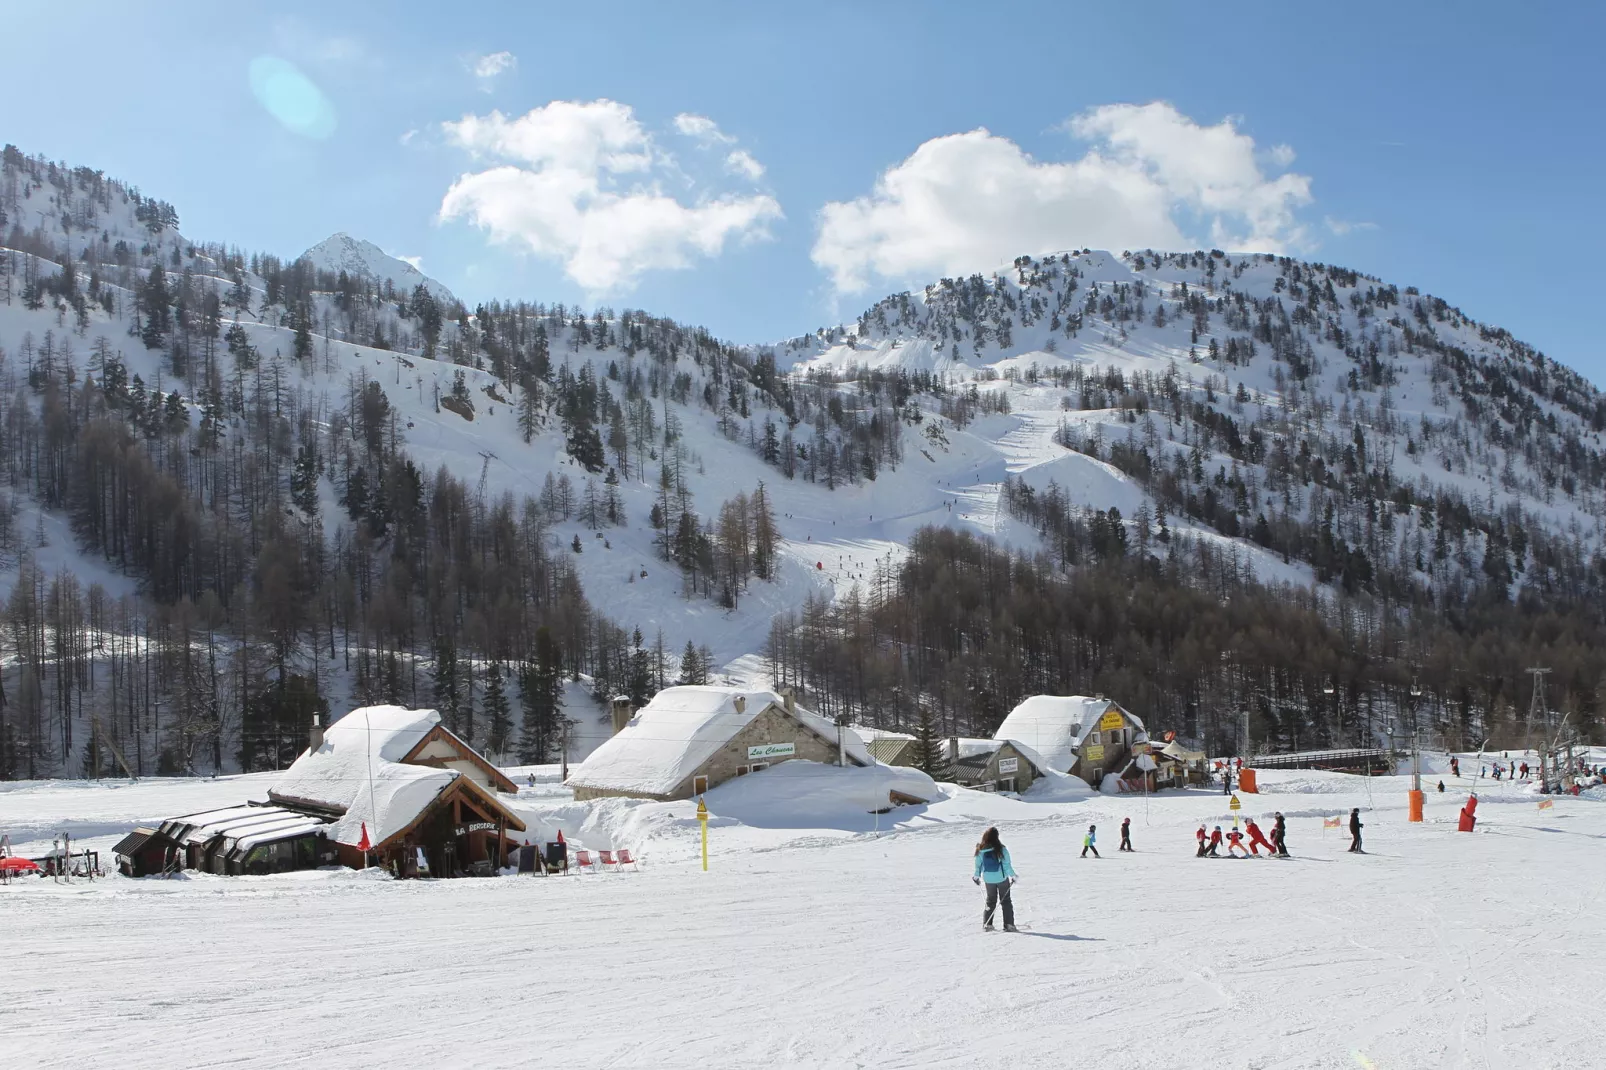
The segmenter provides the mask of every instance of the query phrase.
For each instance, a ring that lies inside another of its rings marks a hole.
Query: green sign
[[[751,746],[748,749],[748,760],[764,760],[783,757],[791,757],[795,755],[795,743],[787,742],[785,743],[774,743]]]

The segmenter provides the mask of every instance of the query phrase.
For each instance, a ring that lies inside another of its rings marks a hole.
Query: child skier
[[[1248,850],[1243,847],[1243,835],[1238,829],[1234,828],[1227,836],[1229,842],[1228,853],[1228,857],[1235,857],[1233,851],[1238,850],[1244,852],[1243,857],[1247,858],[1249,854]]]
[[[1088,831],[1084,837],[1083,847],[1081,857],[1085,858],[1090,850],[1096,858],[1101,857],[1095,846],[1096,836],[1096,826],[1090,825]]]
[[[1010,889],[1016,878],[1008,850],[1002,844],[996,827],[988,827],[974,851],[973,883],[986,885],[986,903],[984,913],[984,931],[994,931],[993,918],[998,901],[1002,900],[1004,932],[1016,932]]]
[[[1222,831],[1220,826],[1216,826],[1211,834],[1206,855],[1210,857],[1219,857],[1218,850],[1222,842]]]
[[[1281,857],[1289,857],[1286,847],[1286,826],[1284,817],[1279,811],[1275,815],[1272,839],[1276,847],[1276,854]]]
[[[1352,845],[1348,850],[1353,853],[1363,853],[1361,831],[1363,824],[1359,818],[1358,807],[1352,809],[1349,821],[1349,827],[1352,837]]]
[[[1246,827],[1249,837],[1249,844],[1250,852],[1257,857],[1259,856],[1258,847],[1262,845],[1267,847],[1268,855],[1276,854],[1274,845],[1266,839],[1259,826],[1252,818],[1246,821]]]
[[[1130,836],[1130,818],[1123,818],[1120,831],[1121,833],[1120,851],[1132,852],[1134,849],[1131,843]]]
[[[1204,857],[1206,854],[1206,847],[1207,835],[1206,826],[1202,823],[1199,827],[1196,833],[1197,847],[1196,857]]]

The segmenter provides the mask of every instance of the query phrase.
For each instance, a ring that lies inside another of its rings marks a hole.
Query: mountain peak
[[[417,285],[423,285],[441,303],[456,303],[457,299],[447,287],[424,274],[415,264],[387,253],[372,242],[339,231],[307,250],[303,255],[321,270],[344,271],[350,274],[391,281],[398,291],[411,292]]]

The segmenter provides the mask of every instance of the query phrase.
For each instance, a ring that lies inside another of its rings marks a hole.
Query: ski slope
[[[1264,794],[1243,796],[1246,815],[1286,814],[1292,860],[1195,860],[1192,832],[1200,821],[1229,825],[1224,797],[1207,791],[1045,802],[955,790],[930,806],[875,816],[816,804],[809,827],[785,820],[760,789],[774,770],[711,793],[711,869],[701,872],[691,804],[571,803],[548,777],[519,802],[565,816],[570,838],[597,845],[624,834],[644,861],[640,872],[560,878],[396,882],[368,873],[324,871],[261,878],[111,879],[67,885],[32,879],[0,889],[12,968],[0,974],[0,1032],[35,1065],[80,1065],[115,1050],[121,1066],[223,1065],[267,1068],[372,1065],[688,1067],[973,1067],[978,1065],[1257,1068],[1581,1067],[1593,1065],[1595,988],[1605,944],[1595,892],[1606,877],[1606,811],[1600,798],[1561,798],[1544,811],[1528,785],[1482,781],[1479,831],[1453,831],[1465,791],[1429,792],[1426,824],[1405,822],[1405,778],[1363,779],[1308,771],[1263,773]],[[247,786],[237,781],[99,786],[16,785],[0,799],[0,815],[26,808],[35,827],[78,813],[96,792],[131,812],[176,811],[186,791],[198,809]],[[971,846],[987,823],[997,823],[1018,867],[1019,935],[979,931],[980,892],[969,883]],[[1361,806],[1368,854],[1347,854],[1348,835],[1320,823]],[[1082,831],[1096,822],[1105,857],[1077,858]],[[1115,852],[1121,817],[1132,817],[1136,854]]]

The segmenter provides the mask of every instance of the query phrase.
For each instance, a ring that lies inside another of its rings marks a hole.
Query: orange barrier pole
[[[1408,792],[1409,806],[1408,821],[1413,822],[1424,822],[1424,811],[1425,793],[1420,790],[1412,790]]]

